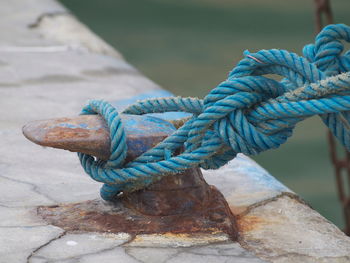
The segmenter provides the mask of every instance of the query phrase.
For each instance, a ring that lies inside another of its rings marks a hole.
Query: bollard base
[[[67,204],[52,206],[44,206],[38,207],[38,214],[46,221],[50,224],[60,227],[67,231],[99,232],[116,233],[125,232],[133,235],[142,234],[153,234],[172,233],[176,234],[191,233],[218,233],[222,232],[230,236],[231,240],[236,240],[238,236],[235,219],[230,211],[225,199],[219,191],[213,186],[208,186],[209,198],[206,207],[201,210],[196,209],[187,213],[164,216],[156,216],[143,214],[132,208],[125,206],[123,199],[113,203],[107,202],[100,200],[92,200],[79,203]]]

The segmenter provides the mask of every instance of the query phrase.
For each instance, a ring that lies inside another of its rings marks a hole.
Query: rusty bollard
[[[176,175],[166,176],[159,181],[142,190],[125,195],[121,195],[116,201],[108,202],[101,200],[91,200],[79,203],[67,204],[61,204],[53,206],[42,206],[38,208],[38,214],[51,224],[58,226],[68,231],[125,232],[132,234],[170,233],[214,233],[223,232],[228,234],[234,241],[237,237],[237,230],[235,220],[222,194],[213,186],[209,186],[205,181],[199,168],[192,168]],[[102,117],[95,115],[83,115],[71,118],[62,118],[31,122],[23,127],[23,133],[30,140],[39,145],[63,149],[71,151],[87,153],[103,160],[107,160],[110,154],[110,140],[108,127]],[[122,114],[121,116],[127,137],[128,150],[127,155],[127,160],[132,160],[154,146],[172,133],[176,129],[172,124],[164,120],[147,115],[139,116]]]

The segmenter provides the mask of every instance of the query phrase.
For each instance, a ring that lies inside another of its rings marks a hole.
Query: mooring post
[[[174,175],[165,176],[145,189],[126,194],[122,194],[114,201],[108,204],[111,209],[108,213],[100,213],[101,203],[92,202],[51,207],[41,207],[38,212],[46,219],[52,223],[68,229],[72,227],[76,230],[89,230],[104,229],[103,224],[108,221],[108,230],[117,232],[150,233],[169,232],[182,233],[220,231],[227,233],[233,239],[237,239],[237,231],[234,218],[222,194],[214,187],[206,183],[199,168],[195,167]],[[102,160],[108,160],[110,153],[110,143],[109,130],[103,118],[98,115],[82,115],[71,118],[62,118],[31,122],[23,127],[23,133],[30,140],[40,145],[63,149],[78,152],[86,153]],[[170,123],[164,120],[150,116],[141,116],[120,114],[126,132],[128,148],[126,162],[131,161],[153,147],[175,131],[175,127]],[[114,208],[119,207],[116,215]],[[97,211],[91,211],[92,205]],[[78,215],[84,214],[83,219]],[[133,218],[132,222],[127,218]]]

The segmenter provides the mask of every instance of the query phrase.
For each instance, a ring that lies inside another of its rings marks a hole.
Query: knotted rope
[[[217,86],[203,99],[175,97],[150,99],[138,102],[125,110],[125,114],[134,114],[161,113],[171,111],[178,111],[192,113],[192,117],[185,124],[156,146],[129,163],[124,163],[127,149],[125,135],[118,113],[108,102],[92,100],[83,110],[81,114],[99,114],[104,117],[110,130],[111,144],[111,155],[108,161],[96,160],[90,155],[78,153],[81,163],[87,173],[95,180],[104,183],[101,192],[102,199],[111,200],[120,192],[130,192],[144,188],[166,175],[178,173],[186,169],[197,166],[207,169],[217,169],[232,159],[239,153],[250,155],[280,146],[290,137],[296,124],[308,117],[318,115],[345,147],[350,151],[350,110],[350,51],[342,55],[344,47],[341,40],[350,41],[350,28],[345,25],[329,25],[319,33],[314,44],[305,46],[303,51],[305,58],[284,50],[262,50],[256,53],[244,52],[245,56],[229,74],[228,79]],[[280,82],[264,75],[274,74],[284,77]],[[175,155],[179,147],[183,149],[182,153]]]

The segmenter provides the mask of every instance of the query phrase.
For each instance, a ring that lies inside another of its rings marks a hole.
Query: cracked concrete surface
[[[261,202],[275,197],[284,193],[294,194],[291,190],[282,184],[273,177],[264,169],[258,165],[251,159],[242,154],[238,154],[237,157],[224,167],[224,169],[214,170],[207,170],[203,171],[203,175],[208,183],[216,186],[222,192],[229,204],[231,209],[234,214],[240,214],[246,211],[251,206],[253,206]]]
[[[113,100],[124,99],[143,93],[159,91],[159,87],[123,60],[119,53],[101,40],[56,2],[52,0],[6,0],[0,11],[0,30],[2,34],[0,42],[0,206],[0,263],[25,262],[45,263],[50,262],[105,262],[237,262],[349,262],[350,247],[349,240],[339,230],[302,202],[296,195],[247,157],[240,155],[229,164],[217,171],[204,171],[204,176],[209,183],[215,185],[225,196],[233,213],[237,216],[241,232],[240,243],[233,242],[225,235],[198,236],[170,235],[148,235],[130,236],[124,233],[116,234],[90,233],[66,233],[60,228],[48,224],[36,215],[36,206],[78,202],[99,198],[99,185],[85,175],[75,154],[70,152],[40,147],[31,143],[22,136],[21,127],[31,120],[77,115],[88,98]]]
[[[87,233],[86,233],[84,234],[66,234],[57,239],[54,240],[34,252],[31,256],[28,262],[36,262],[36,259],[44,259],[51,262],[62,262],[66,261],[73,260],[79,261],[80,258],[99,254],[107,252],[116,248],[120,246],[124,243],[130,240],[130,235],[124,233],[116,234]]]
[[[52,40],[68,45],[75,46],[83,46],[90,52],[98,53],[116,57],[118,58],[122,58],[121,54],[114,49],[91,31],[84,25],[77,20],[77,19],[67,12],[59,12],[47,13],[42,15],[38,18],[36,22],[30,25],[31,28],[38,30],[43,37]],[[55,28],[55,30],[51,29]]]
[[[39,247],[45,244],[55,238],[59,236],[63,231],[62,229],[52,226],[20,226],[16,227],[0,227],[0,262],[4,263],[7,262],[26,262],[29,255]]]
[[[215,245],[190,247],[164,248],[134,247],[127,247],[126,250],[127,254],[138,260],[138,262],[152,262],[156,263],[167,262],[171,263],[176,262],[216,262],[249,263],[247,262],[256,263],[262,262],[261,260],[255,257],[240,246],[239,244],[230,242],[220,243]]]
[[[89,233],[87,234],[66,234],[54,239],[32,253],[28,259],[28,263],[49,262],[96,262],[97,259],[100,262],[128,262],[132,263],[137,262],[151,262],[155,263],[168,262],[221,262],[244,263],[258,263],[263,262],[244,249],[237,243],[233,243],[228,241],[213,245],[195,246],[186,244],[185,246],[170,246],[157,247],[143,246],[134,246],[124,245],[130,240],[130,236],[126,234],[107,234]]]
[[[339,229],[328,221],[315,211],[296,200],[288,196],[281,196],[265,204],[252,209],[238,221],[240,228],[243,229],[241,240],[243,246],[253,251],[262,258],[276,262],[294,262],[298,259],[302,262],[350,262],[349,247],[350,249],[350,239],[343,234]]]

